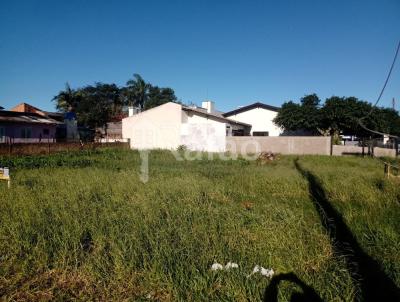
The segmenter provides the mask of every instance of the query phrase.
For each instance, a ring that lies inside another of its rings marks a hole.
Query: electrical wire
[[[364,119],[371,115],[373,111],[376,107],[380,101],[387,85],[391,75],[397,59],[400,48],[400,39],[399,41],[396,50],[394,58],[391,65],[387,76],[383,86],[377,99],[375,103],[368,114],[363,117],[358,119],[358,124],[364,129],[372,133],[390,137],[395,138],[399,138],[399,136],[392,135],[383,133],[378,131],[367,128],[362,122]]]

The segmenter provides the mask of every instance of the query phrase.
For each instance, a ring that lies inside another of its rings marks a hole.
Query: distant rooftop
[[[232,120],[225,117],[219,112],[210,112],[212,113],[207,112],[207,110],[203,108],[193,107],[182,105],[182,109],[186,111],[190,111],[195,112],[201,115],[208,117],[212,117],[221,121],[225,121],[230,123],[233,124],[237,124],[245,126],[251,126],[250,124],[244,123]]]
[[[238,108],[234,110],[224,113],[223,116],[226,117],[241,113],[243,112],[257,108],[261,108],[272,111],[278,112],[280,108],[278,107],[266,104],[259,102],[257,102],[252,104]]]
[[[62,124],[62,123],[56,120],[46,116],[41,115],[36,113],[24,112],[9,111],[1,110],[0,113],[0,122],[13,123],[19,123],[40,124]]]
[[[9,111],[16,112],[31,113],[35,113],[39,115],[51,118],[60,121],[64,120],[63,119],[63,114],[58,112],[50,112],[42,110],[38,108],[27,103],[23,102],[10,109],[12,110]]]

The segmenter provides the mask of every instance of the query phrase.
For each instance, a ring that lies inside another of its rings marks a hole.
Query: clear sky
[[[55,109],[51,99],[68,81],[74,88],[98,81],[122,85],[136,72],[153,84],[172,87],[181,101],[199,103],[206,98],[215,101],[218,109],[228,110],[257,101],[277,106],[288,100],[297,100],[303,95],[314,92],[323,99],[332,95],[353,96],[373,102],[381,89],[400,37],[400,0],[352,1],[217,1],[177,1],[173,0],[155,1],[75,1],[47,0],[27,1],[1,0],[0,5],[0,105],[9,108],[23,101],[47,110]],[[397,97],[400,110],[400,58],[380,104],[390,106],[392,97]]]

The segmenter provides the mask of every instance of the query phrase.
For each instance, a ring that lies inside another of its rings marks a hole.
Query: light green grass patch
[[[136,151],[109,150],[52,155],[48,157],[4,158],[0,160],[12,167],[12,187],[9,191],[4,184],[0,186],[0,295],[6,300],[101,300],[216,301],[259,301],[269,280],[258,275],[246,278],[256,264],[275,269],[277,274],[292,272],[309,285],[326,301],[354,301],[356,290],[342,258],[334,256],[330,240],[310,199],[307,181],[295,170],[294,163],[295,157],[283,156],[277,162],[262,166],[244,160],[230,161],[214,160],[176,161],[170,152],[156,151],[150,153],[149,183],[143,184],[139,178],[140,157]],[[387,274],[400,286],[399,185],[383,179],[383,167],[375,160],[366,158],[305,156],[300,158],[300,163],[320,179],[331,203],[341,214],[364,250],[381,264]],[[230,260],[239,264],[239,270],[212,272],[210,268],[214,261],[225,264]],[[295,288],[292,284],[283,283],[280,292],[281,301],[288,301]]]

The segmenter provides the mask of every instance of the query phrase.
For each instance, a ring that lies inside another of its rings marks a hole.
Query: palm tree
[[[70,107],[74,107],[73,108],[77,107],[77,106],[79,102],[79,97],[74,90],[70,87],[69,83],[65,83],[65,89],[64,91],[60,91],[52,100],[56,102],[56,108],[61,111],[66,112],[68,111]]]
[[[148,91],[150,87],[150,84],[146,83],[143,79],[139,74],[134,74],[133,76],[134,78],[127,81],[127,85],[126,94],[129,107],[130,106],[136,106],[140,108],[141,109],[143,109],[144,105],[148,98]]]

